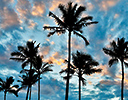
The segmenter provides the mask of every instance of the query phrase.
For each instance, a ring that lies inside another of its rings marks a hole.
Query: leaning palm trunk
[[[82,69],[79,69],[79,100],[81,100],[81,71],[80,70]]]
[[[69,35],[68,48],[68,69],[67,78],[66,89],[66,93],[65,100],[68,100],[68,96],[69,88],[69,74],[70,66],[70,62],[71,54],[70,56],[71,52],[71,45],[70,47],[71,43],[71,31],[69,29]]]
[[[26,96],[26,100],[28,100],[29,89],[29,85],[28,87]]]
[[[124,70],[123,61],[121,61],[122,69],[122,77],[121,90],[121,100],[123,100],[123,94],[124,82]]]
[[[4,100],[6,100],[6,92],[4,92]]]

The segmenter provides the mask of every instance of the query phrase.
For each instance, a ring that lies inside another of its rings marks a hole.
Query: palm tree
[[[28,100],[28,96],[29,96],[29,100],[31,100],[31,90],[32,92],[31,88],[32,90],[32,85],[34,84],[39,80],[41,79],[39,77],[38,79],[38,74],[35,74],[35,70],[34,69],[28,70],[25,69],[21,71],[22,72],[20,73],[25,72],[26,75],[18,76],[22,79],[17,81],[22,83],[21,84],[22,88],[26,88],[27,86],[27,89],[26,100]]]
[[[70,60],[71,56],[70,58],[71,54],[70,56],[71,50],[71,33],[73,33],[78,36],[84,39],[86,45],[90,44],[89,43],[87,40],[82,34],[83,33],[81,29],[83,29],[81,28],[91,24],[95,24],[99,22],[94,21],[96,22],[88,22],[88,20],[92,20],[93,17],[92,16],[88,16],[80,18],[80,15],[83,14],[81,13],[87,9],[83,6],[79,6],[77,9],[77,5],[76,3],[73,7],[72,2],[69,2],[68,5],[69,6],[67,6],[60,4],[58,7],[62,13],[62,19],[61,19],[57,16],[51,12],[49,12],[49,16],[53,17],[57,23],[59,25],[54,27],[46,26],[44,26],[44,29],[49,29],[54,31],[52,33],[51,31],[48,35],[48,37],[49,37],[55,33],[62,34],[66,32],[67,30],[68,32],[68,62],[69,60],[68,65],[68,70],[67,77],[66,90],[65,100],[68,100],[68,96],[69,84],[69,74]]]
[[[31,41],[27,41],[26,46],[18,46],[18,51],[15,51],[11,53],[11,56],[16,56],[14,58],[10,58],[10,59],[20,62],[24,62],[22,64],[22,68],[23,68],[29,64],[30,62],[30,69],[32,69],[32,63],[35,56],[37,55],[39,46],[41,44],[39,44],[35,47],[34,45],[36,41],[35,42]]]
[[[121,62],[122,70],[122,75],[121,90],[121,100],[123,100],[123,94],[124,80],[124,64],[127,68],[128,66],[128,62],[127,64],[126,60],[128,57],[128,41],[126,42],[125,43],[125,38],[121,38],[120,40],[119,37],[117,42],[116,42],[113,40],[110,44],[110,48],[103,48],[104,53],[110,56],[111,56],[111,58],[108,63],[110,68],[113,64],[116,64],[119,60]]]
[[[99,64],[97,61],[93,60],[93,58],[89,55],[85,53],[77,51],[77,53],[73,54],[73,64],[76,68],[75,67],[76,71],[77,75],[78,73],[79,81],[79,100],[81,100],[81,80],[83,83],[83,85],[85,85],[84,81],[85,79],[83,77],[84,74],[88,75],[92,74],[96,72],[101,72],[101,69],[92,68],[95,66],[98,66]]]
[[[81,100],[81,83],[82,81],[83,85],[86,85],[85,79],[86,80],[83,76],[84,74],[88,75],[92,74],[96,72],[101,72],[101,69],[93,68],[94,66],[98,66],[99,64],[97,61],[93,60],[93,58],[88,54],[81,52],[77,51],[77,52],[72,54],[72,58],[73,62],[72,60],[73,66],[71,63],[70,66],[70,72],[73,72],[70,74],[73,74],[69,77],[72,77],[74,73],[75,74],[76,72],[76,74],[79,78],[79,100]],[[63,69],[60,73],[64,72],[68,69],[64,70]],[[68,62],[67,60],[66,62]]]
[[[34,60],[34,67],[36,71],[36,72],[38,75],[38,79],[40,79],[41,74],[43,74],[49,71],[53,71],[53,70],[49,68],[53,66],[52,65],[48,63],[44,63],[42,62],[42,58],[38,55]],[[38,80],[38,100],[40,100],[40,80]],[[43,64],[43,65],[42,66],[42,64]]]
[[[18,93],[17,95],[18,91],[17,91],[19,86],[17,85],[13,85],[12,87],[12,85],[14,81],[13,77],[8,77],[7,76],[6,81],[3,81],[0,77],[0,91],[4,91],[4,100],[6,100],[6,95],[9,91],[9,93],[13,93],[16,97],[18,97]]]

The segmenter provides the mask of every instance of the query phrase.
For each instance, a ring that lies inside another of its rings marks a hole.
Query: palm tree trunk
[[[79,69],[79,100],[81,100],[81,69]]]
[[[121,100],[123,100],[123,94],[124,82],[124,70],[123,61],[121,61],[122,69],[122,77],[121,90]]]
[[[32,87],[30,87],[30,91],[29,100],[31,100],[31,91]]]
[[[28,87],[26,96],[26,100],[28,100],[29,89],[29,85]]]
[[[4,100],[6,100],[6,93],[8,92],[4,92]]]
[[[40,100],[40,79],[39,79],[38,84],[38,100]],[[40,78],[40,73],[38,77],[38,78]]]
[[[67,77],[66,90],[65,100],[68,100],[68,96],[69,86],[69,74],[70,66],[70,62],[71,54],[70,56],[71,52],[71,45],[70,47],[71,43],[71,30],[69,30],[69,34],[68,45],[68,70]]]

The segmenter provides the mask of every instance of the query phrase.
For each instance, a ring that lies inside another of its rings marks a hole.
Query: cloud
[[[64,63],[64,59],[62,58],[62,54],[61,56],[59,52],[56,52],[52,54],[53,55],[47,58],[43,59],[44,62],[49,62],[50,60],[53,64],[62,65]]]
[[[32,9],[32,15],[34,16],[38,16],[42,17],[45,10],[45,5],[43,1],[39,1],[41,2],[37,1],[37,3],[35,0],[34,5]]]
[[[17,14],[13,9],[9,9],[5,7],[4,8],[2,11],[0,11],[1,14],[0,14],[2,18],[0,25],[2,28],[3,29],[7,29],[18,28],[20,25],[19,19]]]
[[[20,18],[23,19],[29,18],[31,15],[31,7],[32,9],[30,2],[27,0],[18,0],[16,7],[16,8],[19,13]]]
[[[115,6],[119,1],[120,0],[104,0],[100,2],[99,5],[99,6],[101,10],[106,10],[104,11],[108,10],[108,8]]]
[[[15,70],[13,70],[6,68],[5,69],[1,69],[0,71],[0,75],[1,74],[5,76],[14,75],[14,74],[17,75],[20,73]]]

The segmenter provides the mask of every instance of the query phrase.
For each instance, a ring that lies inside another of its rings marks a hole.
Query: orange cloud
[[[23,19],[26,19],[28,14],[30,17],[31,11],[31,5],[29,1],[27,0],[18,0],[16,7],[17,11],[19,12],[19,16]]]
[[[52,54],[53,55],[45,59],[44,57],[43,61],[45,62],[49,62],[49,61],[53,63],[53,64],[62,65],[64,63],[64,59],[62,59],[61,55],[57,52],[56,52]]]
[[[44,56],[48,55],[50,51],[50,47],[48,46],[44,47],[40,47],[39,50],[39,54]]]
[[[119,0],[106,0],[102,1],[99,5],[102,11],[103,10],[108,10],[109,7],[112,7],[116,5]]]
[[[91,10],[89,11],[93,10],[94,7],[92,3],[88,2],[87,3],[87,10]]]
[[[32,14],[34,16],[42,16],[43,12],[44,14],[45,6],[43,2],[35,2],[33,7]]]
[[[33,28],[38,24],[33,21],[34,20],[29,20],[28,25],[29,28]]]
[[[6,7],[4,7],[3,11],[0,11],[1,15],[2,13],[2,18],[1,27],[4,29],[14,26],[18,26],[20,23],[18,16],[15,12],[14,10],[11,10]]]
[[[114,16],[114,20],[115,19],[119,17],[119,14],[115,14]]]

